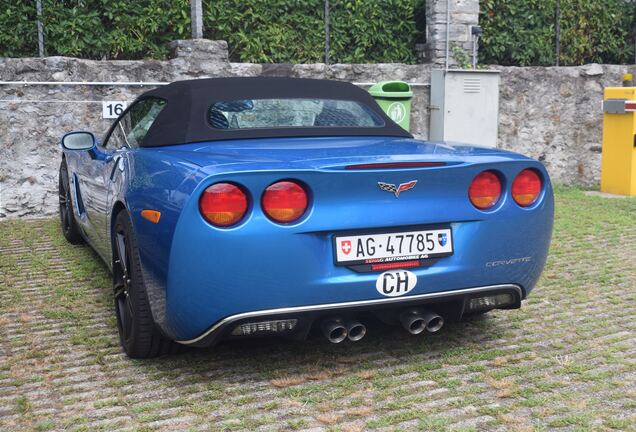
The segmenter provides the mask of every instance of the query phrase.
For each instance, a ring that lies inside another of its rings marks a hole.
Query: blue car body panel
[[[418,141],[410,138],[371,137],[284,138],[220,141],[108,152],[99,146],[90,151],[66,151],[65,156],[74,189],[81,198],[76,205],[76,218],[86,238],[108,264],[112,266],[110,233],[114,212],[123,207],[130,213],[138,241],[143,273],[155,321],[168,337],[181,341],[195,338],[226,317],[250,311],[382,298],[374,286],[380,272],[362,273],[334,264],[333,236],[339,233],[385,231],[400,228],[451,225],[455,254],[435,261],[431,266],[413,269],[419,283],[407,296],[488,285],[517,284],[527,296],[537,282],[546,260],[552,229],[554,199],[549,177],[541,162],[503,150]],[[204,220],[198,208],[199,196],[209,186],[219,181],[241,183],[249,195],[249,214],[236,226],[225,229],[214,227]],[[309,208],[301,220],[290,225],[276,224],[265,216],[259,204],[265,187],[282,179],[294,179],[304,184],[309,192]],[[470,202],[466,193],[473,178],[485,169],[496,171],[503,181],[502,197],[493,209],[480,212]],[[529,208],[519,207],[510,196],[510,184],[517,174],[528,167],[540,172],[545,186],[538,202]],[[346,165],[411,161],[445,162],[443,166],[402,169],[346,170]],[[415,180],[418,186],[397,197],[378,188],[378,182],[398,184]],[[161,211],[161,223],[152,223],[139,215],[144,208]],[[82,214],[77,207],[82,204],[86,207]]]

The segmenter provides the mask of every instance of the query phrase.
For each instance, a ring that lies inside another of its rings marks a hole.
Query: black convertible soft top
[[[150,147],[219,140],[285,137],[339,136],[389,136],[413,138],[410,134],[390,119],[367,92],[350,83],[340,81],[309,79],[274,77],[231,77],[177,81],[149,91],[141,95],[138,100],[154,97],[163,99],[167,102],[141,143],[141,147]],[[384,120],[384,127],[300,127],[245,129],[218,129],[209,125],[207,118],[208,109],[215,102],[246,99],[267,99],[270,98],[298,98],[348,100],[358,102],[366,106]]]

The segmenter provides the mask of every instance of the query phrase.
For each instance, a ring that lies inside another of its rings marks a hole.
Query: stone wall
[[[601,103],[603,86],[619,84],[624,67],[591,65],[573,68],[498,68],[502,73],[499,146],[533,156],[544,162],[556,183],[596,185],[599,179],[601,132]],[[90,130],[101,136],[112,121],[101,119],[101,100],[131,100],[149,88],[137,86],[0,85],[0,217],[41,216],[54,214],[57,210],[57,173],[60,157],[59,138],[70,130]],[[291,65],[267,65],[228,63],[227,46],[223,41],[177,41],[173,45],[174,58],[167,61],[94,61],[59,57],[16,59],[0,58],[0,81],[35,81],[166,82],[181,79],[226,76],[285,76],[323,78],[368,83],[388,79],[398,79],[421,84],[429,83],[431,65],[388,64],[367,65],[321,64]],[[426,138],[428,133],[429,87],[414,86],[415,94],[411,121],[413,132],[418,138]]]
[[[460,48],[470,56],[473,50],[471,28],[479,24],[479,0],[426,0],[426,15],[427,19],[426,30],[425,60],[438,67],[446,65],[446,38],[448,30],[449,42],[449,67],[455,67],[459,61],[453,57],[453,48]]]

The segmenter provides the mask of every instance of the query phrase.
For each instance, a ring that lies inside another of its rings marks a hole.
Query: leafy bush
[[[155,58],[164,58],[168,52],[167,43],[172,40],[188,37],[190,32],[189,0],[138,0],[134,2],[127,0],[43,0],[43,21],[45,29],[45,43],[48,55],[62,55],[93,58],[120,58],[124,59],[150,57]]]
[[[134,59],[147,57],[164,58],[168,55],[167,44],[171,40],[188,38],[190,34],[190,0],[42,0],[46,50],[48,55],[62,55],[92,58]],[[252,62],[286,62],[290,63],[322,61],[324,54],[324,0],[204,0],[204,19],[205,37],[212,39],[224,39],[229,42],[231,59]],[[331,0],[331,60],[343,62],[415,62],[413,47],[415,39],[419,34],[415,22],[416,9],[423,8],[423,0]],[[0,0],[0,56],[31,56],[37,54],[37,33],[34,1]]]
[[[249,62],[268,63],[317,62],[322,58],[324,50],[324,27],[321,0],[247,0],[238,2],[230,0],[210,0],[204,2],[204,37],[211,39],[223,39],[228,41],[231,59]]]
[[[424,1],[402,0],[380,1],[354,0],[355,1],[334,1],[331,12],[332,22],[332,51],[330,55],[334,62],[351,63],[380,62],[391,62],[414,63],[415,57],[413,49],[418,33],[414,20],[415,12],[418,8],[424,8]]]
[[[35,5],[30,2],[24,2],[9,0],[0,0],[0,56],[16,57],[37,55],[38,51],[37,39],[36,14],[36,10]]]
[[[239,2],[228,0],[209,0],[204,4],[206,36],[211,39],[226,39],[230,46],[232,59],[251,62],[280,62],[297,63],[322,61],[324,57],[324,0],[246,0]],[[398,62],[413,63],[415,59],[413,48],[415,39],[418,35],[414,18],[416,8],[423,8],[423,0],[386,0],[369,2],[364,0],[330,1],[330,19],[331,23],[330,62]]]
[[[556,0],[480,0],[480,22],[484,32],[480,48],[480,61],[484,63],[495,63],[505,65],[554,65],[556,61]],[[575,65],[593,62],[602,63],[632,63],[634,58],[634,28],[636,24],[636,3],[629,0],[605,0],[601,1],[579,0],[561,0],[561,48],[560,65]]]
[[[562,25],[561,56],[560,60],[563,64],[604,63],[630,64],[634,62],[634,30],[636,26],[636,3],[624,0],[591,1],[587,0],[565,0],[567,7],[563,9],[561,21]]]
[[[166,58],[168,41],[190,37],[190,0],[42,0],[46,54],[111,59]],[[204,18],[205,38],[228,40],[231,60],[250,62],[299,63],[323,61],[324,55],[324,0],[204,0]],[[425,0],[331,0],[331,61],[347,63],[368,62],[415,62],[414,43],[422,42],[425,23],[422,18]],[[555,18],[556,0],[480,0],[481,13],[480,21],[484,31],[480,51],[480,62],[506,65],[555,65]],[[636,23],[636,0],[561,0],[561,64],[573,65],[591,62],[608,63],[632,63],[634,58],[634,42]],[[0,56],[37,56],[37,27],[34,1],[0,0]]]

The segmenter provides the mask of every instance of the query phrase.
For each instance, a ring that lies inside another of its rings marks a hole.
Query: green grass
[[[18,412],[24,415],[25,415],[31,411],[31,403],[28,397],[24,396],[18,396],[15,400],[15,404]]]

